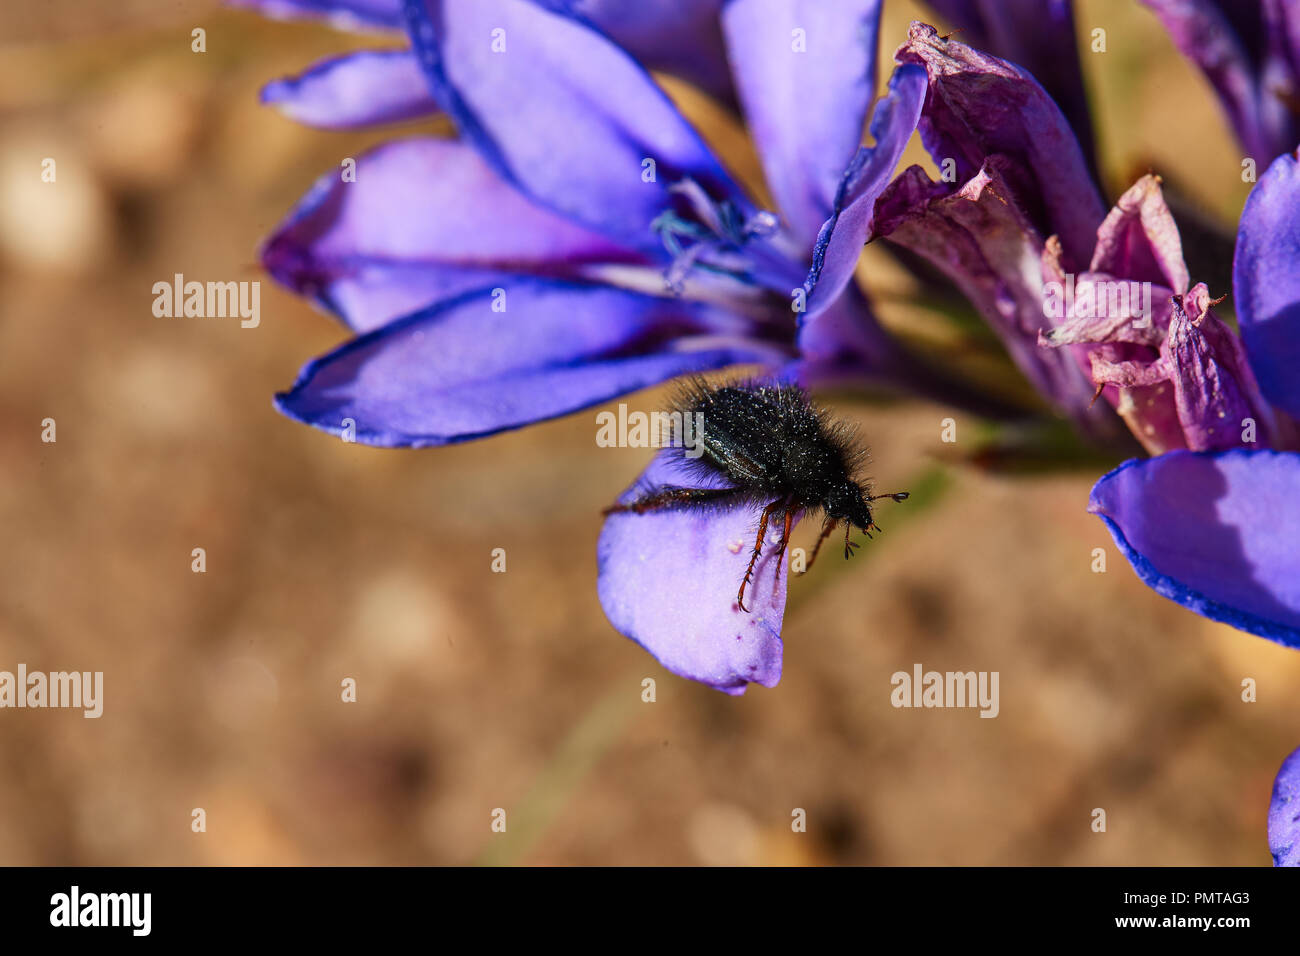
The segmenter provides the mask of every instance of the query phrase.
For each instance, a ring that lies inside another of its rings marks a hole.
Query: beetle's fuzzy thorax
[[[689,467],[718,474],[745,496],[764,501],[779,499],[791,501],[800,512],[824,511],[830,517],[846,520],[865,529],[872,523],[867,486],[855,476],[867,457],[853,428],[813,405],[804,389],[790,384],[760,381],[712,385],[701,379],[690,379],[680,387],[671,404],[671,410],[702,424],[702,434],[693,437],[702,446],[696,459],[683,455]]]

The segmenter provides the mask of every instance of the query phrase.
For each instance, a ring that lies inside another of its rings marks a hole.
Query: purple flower
[[[1105,210],[1077,140],[1058,107],[1033,77],[1015,65],[942,37],[932,27],[915,22],[896,56],[900,68],[924,69],[926,88],[919,123],[922,141],[942,173],[935,183],[916,165],[889,182],[892,172],[866,156],[851,167],[817,247],[808,281],[810,314],[830,302],[854,267],[861,243],[881,237],[908,250],[940,269],[961,289],[1001,339],[1027,379],[1087,433],[1100,439],[1118,434],[1112,412],[1093,403],[1094,391],[1079,357],[1038,348],[1038,334],[1052,327],[1043,307],[1042,277],[1034,267],[1050,244],[1065,269],[1079,269],[1088,263]]]
[[[940,33],[955,28],[959,42],[1015,64],[1030,73],[1057,104],[1074,132],[1089,167],[1095,171],[1093,129],[1079,60],[1072,0],[926,0],[941,17]]]
[[[1199,398],[1194,388],[1185,388],[1173,369],[1211,351],[1231,360],[1232,385],[1215,393],[1214,401],[1227,401],[1234,389],[1260,427],[1270,435],[1272,416],[1259,394],[1238,342],[1211,313],[1208,291],[1202,284],[1189,292],[1190,275],[1183,259],[1181,240],[1157,178],[1148,174],[1124,194],[1098,230],[1096,247],[1087,271],[1076,276],[1066,275],[1055,247],[1050,244],[1043,257],[1043,279],[1052,289],[1066,292],[1055,327],[1039,334],[1040,345],[1071,348],[1086,361],[1093,381],[1149,453],[1191,448],[1231,447],[1226,417],[1211,416],[1193,407]],[[1186,429],[1212,428],[1221,433],[1217,439],[1197,433],[1189,444]],[[1215,371],[1215,383],[1225,379]]]
[[[928,85],[918,126],[925,146],[948,178],[933,182],[918,166],[907,169],[883,190],[853,191],[876,173],[866,165],[852,167],[819,243],[809,281],[812,313],[824,303],[821,284],[850,267],[858,242],[878,237],[902,245],[940,268],[962,289],[1001,337],[1027,377],[1085,430],[1100,437],[1119,419],[1156,458],[1128,462],[1097,482],[1089,508],[1102,516],[1141,577],[1153,588],[1201,614],[1293,646],[1300,646],[1300,446],[1294,422],[1300,415],[1300,180],[1295,156],[1280,157],[1261,178],[1243,213],[1233,270],[1240,339],[1215,314],[1205,285],[1192,286],[1179,236],[1155,177],[1143,177],[1106,215],[1070,129],[1049,96],[1021,69],[915,23],[896,59],[925,67]]]
[[[263,102],[273,104],[298,122],[323,128],[347,128],[410,119],[435,113],[437,106],[412,49],[352,52],[317,64],[304,73],[267,84],[262,93]],[[647,66],[680,76],[728,102],[733,96],[718,16],[724,0],[531,0],[588,23],[602,31]],[[406,25],[402,0],[225,0],[231,5],[253,9],[274,18],[309,18],[323,20],[343,29],[400,33]]]
[[[838,175],[854,151],[873,88],[876,0],[837,7],[835,15],[801,11],[793,0],[746,0],[729,5],[724,21],[740,92],[783,215],[761,210],[741,189],[635,60],[586,24],[527,0],[410,3],[412,42],[439,103],[462,130],[462,142],[413,139],[389,143],[357,160],[355,182],[326,174],[267,241],[262,258],[273,276],[341,317],[359,337],[307,366],[277,404],[289,416],[337,434],[352,420],[358,442],[391,446],[435,445],[477,438],[583,408],[675,376],[734,364],[787,365],[806,382],[845,377],[914,382],[921,373],[877,324],[847,276],[833,303],[808,322],[796,323],[797,305],[817,228],[829,213]],[[876,112],[877,153],[890,169],[914,127],[923,81],[917,70],[903,69]],[[791,23],[807,33],[808,53],[791,49]],[[836,109],[803,110],[814,91]],[[782,71],[779,97],[766,89]]]
[[[1268,819],[1269,846],[1276,866],[1300,867],[1300,748],[1286,758],[1279,771],[1273,788]]]
[[[874,93],[879,0],[826,4],[803,0],[732,0],[720,18],[737,99],[752,132],[777,212],[764,210],[744,192],[635,59],[571,10],[526,0],[412,0],[403,8],[413,52],[436,106],[458,125],[460,141],[406,138],[358,157],[354,177],[326,174],[267,240],[262,257],[272,276],[341,318],[357,337],[307,366],[276,404],[287,416],[373,445],[415,447],[466,441],[568,413],[680,375],[745,363],[806,384],[847,380],[919,388],[950,395],[879,327],[851,278],[858,251],[847,225],[884,189],[917,122],[927,83],[921,66],[900,64],[872,115],[872,147],[860,148],[862,126]],[[675,672],[732,693],[778,680],[785,582],[763,561],[752,590],[752,614],[734,608],[736,540],[755,517],[743,510],[724,515],[611,516],[600,541],[600,595],[611,621]],[[813,307],[804,281],[813,262],[822,271]],[[819,244],[833,217],[844,248]],[[657,460],[636,484],[661,482],[665,463]],[[678,612],[662,600],[666,581],[677,581]],[[347,77],[346,87],[365,91],[369,83]],[[350,99],[328,90],[321,103]]]
[[[1159,18],[1180,50],[1207,75],[1246,153],[1263,165],[1279,155],[1294,150],[1300,141],[1300,8],[1291,0],[1141,0]]]
[[[1127,357],[1092,354],[1096,383],[1117,388],[1135,436],[1152,446],[1177,448],[1152,458],[1129,460],[1097,482],[1088,507],[1103,520],[1141,578],[1157,592],[1202,615],[1292,647],[1300,646],[1300,445],[1294,419],[1300,412],[1300,191],[1300,163],[1293,154],[1274,161],[1251,194],[1241,219],[1234,263],[1233,293],[1242,338],[1217,318],[1204,284],[1172,296],[1168,313],[1157,313],[1148,328],[1135,328],[1135,321],[1078,323],[1056,342],[1105,342],[1104,348],[1128,349]],[[1139,241],[1130,246],[1141,257],[1154,254]],[[1182,268],[1180,260],[1166,263],[1176,275]]]
[[[1082,153],[1046,94],[1021,70],[915,24],[898,61],[925,65],[929,84],[918,127],[932,158],[955,174],[936,183],[915,166],[855,207],[853,169],[819,244],[809,283],[815,307],[818,284],[858,240],[882,237],[917,252],[952,278],[997,330],[1026,375],[1086,430],[1095,427],[1081,404],[1079,369],[1155,458],[1130,460],[1098,481],[1089,501],[1141,578],[1153,589],[1199,614],[1293,647],[1300,647],[1300,289],[1300,159],[1284,154],[1269,167],[1247,202],[1238,233],[1233,282],[1240,338],[1216,316],[1205,284],[1192,285],[1177,228],[1155,177],[1144,177],[1103,217],[1095,190],[1083,170]],[[1300,864],[1300,755],[1297,750],[1278,775],[1269,822],[1270,843],[1278,865]],[[1036,357],[1033,344],[1077,366]],[[836,248],[841,227],[850,237]]]
[[[740,188],[634,59],[571,10],[525,0],[412,0],[403,8],[414,56],[435,105],[460,127],[461,141],[412,139],[390,143],[358,159],[354,178],[325,175],[269,239],[263,257],[273,276],[342,318],[358,337],[309,365],[277,403],[286,414],[324,430],[386,447],[436,445],[477,438],[583,408],[681,374],[752,363],[806,383],[841,378],[916,385],[924,375],[875,322],[851,279],[862,243],[884,237],[945,270],[990,322],[1026,375],[1088,434],[1108,438],[1121,417],[1152,452],[1219,450],[1229,478],[1260,481],[1288,467],[1288,363],[1264,353],[1295,347],[1278,281],[1237,276],[1238,295],[1258,297],[1255,323],[1242,303],[1243,344],[1215,317],[1205,286],[1190,287],[1176,228],[1153,179],[1140,181],[1107,216],[1078,140],[1055,102],[1026,71],[915,23],[870,125],[874,146],[858,148],[858,132],[874,87],[877,1],[829,7],[792,0],[732,0],[720,18],[738,100],[755,137],[777,213],[764,210]],[[599,542],[601,600],[612,622],[675,672],[732,693],[779,680],[785,581],[773,562],[760,562],[749,615],[729,599],[751,514],[612,515]],[[1271,636],[1295,622],[1242,589],[1202,587],[1141,528],[1130,532],[1097,496],[1123,469],[1099,482],[1093,501],[1144,578],[1190,607]],[[1111,314],[1100,324],[1072,303],[1056,316],[1045,307],[1047,286],[1068,279],[1077,293],[1130,282],[1155,285],[1154,310]],[[1281,608],[1296,607],[1272,572],[1285,568],[1278,542],[1261,531],[1242,558]],[[903,145],[916,128],[944,175],[935,183],[917,167],[893,177]],[[365,94],[366,82],[350,79],[343,86],[391,118],[401,98]],[[1255,266],[1296,257],[1273,237],[1250,256]],[[674,482],[669,460],[658,459],[633,488]],[[1233,470],[1232,461],[1268,448],[1276,459]],[[1260,223],[1288,203],[1251,199]],[[1255,196],[1278,191],[1272,168]],[[366,68],[381,74],[394,66],[381,57]],[[321,102],[349,101],[331,90]]]

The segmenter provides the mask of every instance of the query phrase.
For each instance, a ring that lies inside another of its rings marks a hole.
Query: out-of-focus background
[[[1300,739],[1300,655],[1188,614],[1141,586],[1085,503],[1097,467],[1019,475],[989,472],[963,460],[982,427],[957,414],[958,444],[940,443],[940,406],[836,402],[869,435],[878,483],[927,491],[881,518],[888,531],[849,563],[829,559],[792,587],[782,684],[734,699],[674,677],[608,625],[596,600],[594,551],[602,507],[636,477],[650,452],[597,448],[592,412],[453,449],[391,452],[347,444],[279,417],[269,402],[307,360],[345,339],[343,328],[267,281],[256,264],[257,243],[319,174],[383,138],[430,131],[418,124],[381,132],[333,133],[303,128],[257,103],[259,85],[344,49],[398,43],[191,2],[43,2],[0,9],[0,669],[104,671],[104,717],[59,710],[0,710],[0,864],[593,863],[614,864],[1268,864],[1265,815],[1273,774]],[[1229,233],[1245,199],[1239,152],[1207,89],[1140,6],[1118,0],[1078,2],[1079,33],[1107,29],[1107,53],[1084,53],[1110,199],[1142,171],[1156,169]],[[262,324],[153,316],[152,285],[178,273],[201,281],[262,279]],[[891,708],[891,673],[925,669],[1000,671],[1001,714]],[[885,256],[869,250],[862,270],[888,323],[911,330],[919,289]],[[671,87],[743,176],[755,182],[758,167],[737,131],[678,83]],[[881,44],[885,71],[911,17],[930,18],[920,5],[888,0]],[[494,547],[507,548],[508,572],[490,572]],[[40,441],[44,418],[57,420],[57,443]],[[1241,701],[1243,678],[1258,682],[1258,702]],[[40,181],[45,157],[57,160],[57,182]],[[191,52],[193,28],[206,29],[206,53]],[[807,833],[791,832],[794,809],[807,811]],[[643,678],[657,680],[657,701],[642,702]],[[1107,549],[1107,573],[1092,572],[1096,547]],[[357,702],[341,702],[346,677],[357,680]],[[190,571],[196,547],[206,549],[206,573]],[[506,833],[491,832],[494,809],[507,811]],[[1106,809],[1107,832],[1093,832],[1093,808]],[[206,811],[206,832],[191,831],[193,809]]]

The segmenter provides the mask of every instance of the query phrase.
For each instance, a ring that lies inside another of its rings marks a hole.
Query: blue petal
[[[334,434],[345,434],[352,419],[357,442],[385,447],[442,445],[482,437],[565,414],[680,375],[744,363],[774,364],[788,354],[788,347],[757,341],[750,321],[701,304],[649,296],[605,286],[521,278],[502,287],[503,295],[487,288],[410,315],[357,338],[306,366],[291,390],[277,396],[277,407],[290,417]]]
[[[1300,647],[1300,481],[1300,454],[1241,449],[1217,453],[1171,452],[1154,458],[1130,460],[1100,479],[1093,489],[1088,510],[1101,516],[1140,578],[1158,593],[1206,617],[1292,647]]]
[[[478,0],[472,4],[436,0],[407,0],[408,30],[439,103],[498,173],[536,201],[586,226],[625,243],[656,253],[662,245],[650,226],[657,215],[674,203],[667,187],[684,178],[694,179],[714,198],[743,202],[743,195],[706,146],[640,64],[603,35],[571,17],[526,0]]]
[[[1300,162],[1295,154],[1279,157],[1262,176],[1247,200],[1240,222],[1233,268],[1234,294],[1242,338],[1261,389],[1268,400],[1292,416],[1300,419]]]
[[[401,0],[224,0],[228,5],[254,10],[268,17],[278,19],[308,18],[322,19],[341,29],[377,28],[382,29],[401,29],[402,23]]]
[[[783,647],[780,635],[789,575],[775,559],[781,529],[769,525],[767,541],[745,598],[750,611],[740,611],[735,600],[755,540],[759,506],[744,505],[703,511],[667,510],[642,514],[618,513],[608,516],[598,543],[598,594],[612,626],[645,648],[669,671],[733,695],[743,693],[750,682],[773,687],[780,681]],[[680,453],[662,452],[619,500],[624,503],[645,490],[671,485],[690,487],[728,487],[720,480],[696,474],[682,467]]]
[[[489,168],[472,148],[460,142],[431,138],[414,138],[387,143],[357,158],[355,181],[344,181],[338,170],[324,175],[268,239],[261,255],[266,268],[278,281],[340,316],[354,331],[368,331],[433,303],[475,289],[503,284],[510,273],[573,275],[593,263],[642,263],[647,260],[531,202]]]
[[[549,0],[558,10],[589,21],[648,67],[678,75],[719,98],[729,102],[734,97],[718,16],[725,0]],[[404,22],[402,0],[224,0],[228,5],[250,9],[274,19],[320,18],[341,29],[402,29]]]
[[[661,70],[683,77],[718,98],[729,100],[732,96],[731,80],[719,19],[724,0],[568,0],[575,15],[583,16],[649,68]]]
[[[895,69],[886,96],[876,105],[871,122],[871,132],[876,145],[860,149],[845,173],[837,194],[832,217],[823,225],[814,251],[812,268],[805,284],[809,291],[806,321],[831,305],[851,279],[863,245],[870,235],[876,201],[889,182],[911,135],[915,131],[927,90],[927,75],[923,67],[905,64]]]
[[[1300,748],[1290,754],[1283,763],[1276,778],[1272,793],[1268,818],[1268,833],[1270,849],[1276,866],[1300,867]]]
[[[830,216],[839,181],[861,141],[867,109],[875,93],[876,52],[881,0],[851,0],[829,3],[819,0],[734,0],[726,8],[723,20],[728,49],[748,124],[757,145],[770,190],[784,219],[809,247],[815,241],[821,225]]]
[[[406,50],[362,51],[323,61],[298,76],[273,81],[262,89],[262,102],[274,105],[289,117],[306,125],[329,129],[345,129],[407,120],[432,114],[437,108],[415,56]]]

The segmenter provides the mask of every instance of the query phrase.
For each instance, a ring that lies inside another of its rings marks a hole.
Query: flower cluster
[[[914,391],[970,406],[981,401],[909,354],[877,321],[854,277],[863,244],[881,239],[946,276],[996,333],[1027,380],[1089,439],[1136,441],[1146,452],[1099,479],[1089,500],[1140,577],[1157,592],[1206,617],[1300,648],[1300,130],[1300,11],[1286,0],[1143,0],[1183,53],[1205,73],[1259,176],[1238,225],[1230,291],[1192,274],[1158,176],[1141,177],[1109,209],[1101,194],[1069,0],[933,1],[956,35],[913,23],[875,108],[880,0],[237,0],[272,15],[325,17],[339,24],[405,31],[407,48],[347,55],[266,87],[263,99],[307,124],[339,129],[445,113],[459,137],[396,139],[359,158],[354,182],[324,175],[266,241],[262,258],[272,276],[340,318],[355,337],[307,366],[276,404],[287,415],[333,434],[354,421],[357,441],[413,448],[471,440],[574,411],[674,377],[742,364],[808,385],[845,381]],[[732,694],[780,680],[785,576],[760,564],[747,614],[732,599],[752,514],[734,511],[610,515],[599,542],[599,597],[612,623],[675,672]],[[646,70],[676,73],[740,114],[753,137],[774,208],[746,193]],[[1297,863],[1300,751],[1279,775],[1269,830],[1278,863]],[[896,167],[916,132],[942,176]],[[632,488],[672,484],[671,463],[659,458]],[[1228,293],[1236,328],[1217,313]],[[869,109],[871,146],[859,146]]]

